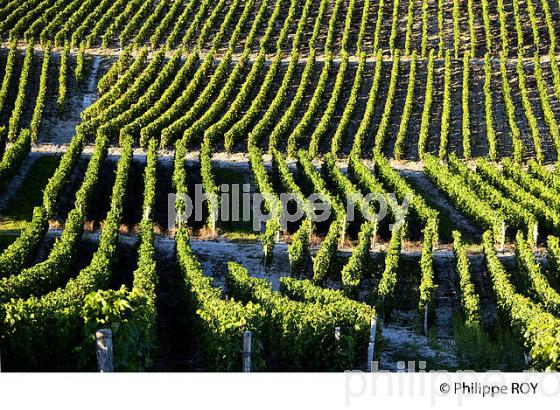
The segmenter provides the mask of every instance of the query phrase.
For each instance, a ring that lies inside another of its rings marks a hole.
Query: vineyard
[[[556,37],[560,35],[560,0],[27,0],[0,0],[0,358],[3,371],[96,371],[99,330],[110,330],[115,371],[242,371],[250,331],[250,371],[316,371],[371,370],[372,359],[383,369],[397,370],[399,362],[416,361],[433,370],[560,370],[560,167],[560,63]],[[325,219],[306,199],[319,194],[331,211]],[[302,208],[298,220],[286,220],[283,207],[291,214]]]

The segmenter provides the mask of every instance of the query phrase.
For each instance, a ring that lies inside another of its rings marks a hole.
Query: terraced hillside
[[[560,28],[560,2],[549,0],[114,0],[0,0],[0,276],[0,348],[3,370],[95,370],[95,331],[104,327],[113,331],[115,370],[128,371],[241,371],[244,332],[253,332],[252,371],[335,371],[370,368],[371,358],[383,369],[395,370],[401,361],[426,362],[428,369],[560,369],[560,174],[556,166],[560,144],[560,71],[556,46]],[[329,217],[318,220],[320,212],[304,200],[316,193],[330,206]],[[285,221],[284,205],[291,214],[303,204],[299,219]]]

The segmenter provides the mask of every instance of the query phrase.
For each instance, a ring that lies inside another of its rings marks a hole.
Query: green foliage
[[[415,50],[412,54],[412,59],[410,65],[409,79],[408,81],[407,92],[405,100],[398,133],[396,137],[394,149],[394,155],[395,159],[403,159],[404,155],[404,151],[409,121],[413,109],[414,99],[415,82],[417,61],[417,54]],[[410,5],[414,2],[410,1]]]
[[[263,249],[263,259],[266,265],[272,261],[274,246],[280,231],[280,218],[282,210],[282,205],[273,187],[263,162],[261,150],[255,147],[249,146],[249,161],[251,165],[252,174],[260,193],[263,195],[265,210],[269,212],[270,218],[266,223],[265,231],[261,234],[261,238]]]
[[[461,305],[465,323],[468,328],[471,323],[476,327],[481,324],[481,316],[480,299],[471,280],[470,268],[470,264],[466,248],[462,241],[460,232],[454,230],[453,235],[454,240],[453,247],[455,258],[455,269],[459,282],[461,301]],[[476,332],[480,329],[475,329],[474,332]]]
[[[30,127],[33,142],[36,142],[38,137],[41,124],[41,120],[44,108],[47,89],[48,71],[51,54],[51,46],[48,42],[43,52],[43,59],[40,79],[38,96],[37,97]]]
[[[229,273],[226,279],[228,290],[232,296],[244,302],[255,302],[260,304],[264,313],[262,339],[263,349],[269,369],[308,370],[320,371],[348,369],[360,364],[366,355],[367,342],[369,335],[371,315],[374,312],[364,305],[357,304],[361,309],[352,310],[342,308],[341,297],[336,303],[299,302],[293,301],[273,291],[267,280],[250,277],[247,270],[241,265],[231,262],[228,264]],[[341,337],[338,343],[335,338],[334,330],[337,326],[341,328]]]
[[[0,279],[18,273],[24,268],[33,262],[37,250],[41,240],[48,227],[48,221],[44,211],[40,206],[33,209],[33,215],[32,219],[26,226],[18,238],[7,247],[0,255]]]
[[[9,119],[8,136],[8,140],[12,141],[16,139],[20,131],[20,122],[25,102],[26,101],[27,85],[29,81],[30,74],[33,61],[34,52],[33,43],[27,46],[23,67],[20,76],[15,104]]]
[[[308,271],[311,260],[309,238],[311,234],[311,223],[309,219],[305,219],[301,224],[300,228],[296,231],[292,238],[292,241],[288,248],[288,255],[290,263],[290,272],[293,274],[302,274]]]
[[[128,3],[126,0],[113,0],[113,2],[109,9],[103,14],[95,24],[90,33],[86,36],[85,41],[88,48],[94,45],[98,45],[98,41],[105,30],[110,29],[112,30],[113,25],[116,24],[117,20],[120,19],[120,13],[124,11]]]
[[[212,67],[213,60],[216,52],[212,49],[206,56],[202,63],[198,68],[191,79],[183,90],[180,96],[174,100],[172,104],[166,109],[156,115],[152,121],[148,123],[141,129],[140,136],[140,140],[144,144],[152,138],[159,137],[163,129],[170,125],[175,117],[186,109],[195,96],[197,91]],[[196,64],[196,58],[192,63]],[[178,83],[177,87],[181,86]]]
[[[332,138],[331,145],[331,153],[336,156],[340,150],[349,125],[354,113],[357,104],[359,92],[362,84],[366,62],[366,53],[359,54],[359,61],[356,73],[355,74],[353,84],[341,118],[336,129],[335,133]]]
[[[95,339],[95,331],[102,328],[111,328],[113,335],[114,356],[115,360],[114,366],[117,371],[142,371],[150,368],[153,361],[152,357],[156,342],[156,290],[157,278],[155,258],[154,235],[152,217],[155,197],[157,158],[156,143],[153,139],[150,145],[148,153],[144,179],[145,187],[144,191],[143,218],[140,227],[140,245],[138,249],[138,257],[137,268],[133,275],[133,286],[131,292],[123,286],[118,290],[99,290],[86,296],[81,314],[84,321],[84,340],[79,350],[80,356],[85,362],[92,362],[94,349],[91,347]]]
[[[171,49],[177,42],[177,40],[183,28],[187,26],[190,18],[196,6],[193,3],[189,2],[186,7],[183,8],[181,13],[178,18],[176,24],[172,25],[172,28],[170,32],[166,41],[166,48]],[[199,12],[205,12],[210,2],[204,2],[200,5]],[[156,35],[155,32],[151,39],[152,48],[154,44],[153,37]],[[192,25],[194,26],[194,20]]]
[[[424,160],[424,169],[428,178],[444,193],[459,210],[470,217],[485,229],[491,229],[499,240],[503,242],[501,235],[503,216],[488,204],[480,201],[477,195],[469,188],[464,184],[460,176],[452,174],[447,167],[441,163],[438,159],[429,155],[425,155]]]
[[[71,268],[74,264],[80,243],[87,211],[93,190],[97,182],[99,173],[108,149],[108,140],[100,135],[97,141],[84,178],[82,185],[76,194],[75,207],[69,212],[62,235],[55,244],[46,260],[22,271],[0,280],[0,300],[5,302],[13,298],[24,298],[34,295],[39,297],[64,284],[68,278]]]
[[[537,118],[533,110],[526,82],[527,82],[523,65],[523,54],[521,50],[518,53],[518,58],[516,67],[517,69],[517,77],[523,106],[533,141],[536,160],[542,162],[544,156],[541,145],[541,140],[537,122]]]
[[[398,279],[397,273],[399,264],[402,241],[402,227],[394,227],[391,238],[386,251],[385,262],[385,267],[381,277],[377,288],[376,307],[387,317],[390,315],[394,306],[395,292]]]
[[[453,26],[453,40],[455,60],[459,58],[459,51],[461,47],[461,40],[460,35],[461,37],[460,18],[460,4],[459,0],[453,0],[452,8]]]
[[[380,83],[383,61],[381,52],[379,51],[376,56],[375,68],[373,82],[368,95],[365,112],[355,136],[354,137],[354,141],[352,147],[351,155],[355,155],[362,156],[363,144],[371,127],[375,110],[376,101]],[[338,150],[332,149],[331,151],[334,155]]]
[[[470,51],[470,56],[474,58],[476,55],[476,41],[477,43],[476,32],[475,21],[476,17],[474,9],[474,0],[467,0],[468,18],[469,29]]]
[[[58,93],[57,104],[59,115],[62,115],[64,109],[64,105],[66,101],[67,92],[68,70],[68,61],[70,50],[70,45],[67,41],[64,46],[63,52],[61,53],[60,62],[59,74],[58,79]]]
[[[513,157],[516,162],[521,162],[525,154],[525,147],[521,138],[521,133],[517,124],[517,119],[515,111],[515,105],[512,99],[511,92],[511,88],[508,77],[506,65],[506,60],[507,56],[503,51],[500,56],[500,70],[502,81],[502,92],[504,100],[507,120],[512,139],[513,149]]]
[[[147,319],[143,314],[144,296],[135,292],[129,292],[124,286],[117,290],[99,290],[86,296],[84,300],[81,315],[84,322],[83,330],[85,337],[78,350],[79,360],[82,368],[94,369],[95,357],[95,334],[98,329],[112,329],[113,339],[113,347],[114,367],[115,371],[144,371],[152,364],[147,358],[147,353],[153,349],[153,338],[146,334],[148,330]]]
[[[519,0],[512,0],[513,11],[514,23],[515,29],[517,33],[517,45],[518,53],[522,53],[523,47],[524,47],[523,32],[522,25],[519,14],[520,14],[519,9]],[[535,39],[537,42],[539,40]]]
[[[296,2],[292,1],[277,41],[277,50],[274,58],[262,83],[257,94],[252,100],[250,107],[247,110],[224,134],[225,144],[226,150],[231,151],[235,144],[240,138],[245,137],[254,123],[261,114],[260,109],[267,101],[268,94],[273,84],[276,75],[280,67],[283,54],[282,49],[282,45],[287,37],[290,23],[295,19]],[[265,36],[261,39],[260,50],[266,50],[266,44],[272,32],[272,27],[269,23]],[[280,10],[278,2],[273,12],[275,20]],[[297,42],[300,23],[298,23],[298,30],[293,40],[294,47]],[[302,13],[307,14],[309,6],[307,1],[302,12]],[[293,64],[294,54],[292,54],[292,58],[286,76],[290,73],[290,68]]]
[[[505,195],[498,189],[486,181],[478,174],[472,170],[465,164],[461,163],[453,153],[449,158],[448,168],[452,173],[460,175],[463,179],[463,183],[469,188],[477,193],[479,200],[486,202],[498,212],[507,224],[508,232],[512,233],[511,237],[513,237],[512,231],[525,230],[533,241],[533,235],[536,231],[538,227],[537,220],[534,215],[519,203],[511,199]]]
[[[554,172],[550,171],[533,159],[530,159],[527,163],[528,167],[527,171],[535,180],[535,178],[543,182],[548,186],[553,188],[558,191],[560,190],[560,176]]]
[[[19,134],[17,139],[3,155],[0,162],[0,188],[4,188],[19,169],[21,165],[30,152],[31,146],[31,133],[28,129],[24,129]]]
[[[152,131],[148,131],[150,126],[156,122],[160,115],[163,115],[168,107],[173,103],[173,99],[179,94],[181,87],[186,85],[190,76],[192,75],[198,62],[199,58],[198,53],[194,52],[189,54],[184,61],[178,71],[174,72],[172,76],[173,79],[170,84],[166,84],[162,93],[155,102],[152,103],[148,97],[144,98],[136,104],[138,109],[143,108],[142,114],[126,124],[120,131],[120,135],[130,135],[136,138],[141,135],[139,142],[141,146],[148,146],[149,142],[155,135]],[[143,129],[147,131],[142,133]]]
[[[85,50],[85,43],[81,42],[76,58],[76,64],[75,73],[74,73],[77,83],[80,83],[84,81],[85,75],[87,71],[86,63]]]
[[[356,292],[362,280],[364,273],[371,271],[371,264],[370,248],[376,232],[375,223],[368,222],[364,222],[359,233],[357,246],[353,249],[352,254],[347,263],[343,268],[341,273],[342,283],[348,293],[352,293]]]
[[[272,150],[272,163],[273,171],[279,178],[285,193],[293,194],[301,207],[302,205],[305,215],[298,229],[292,237],[292,241],[288,248],[288,255],[290,262],[290,272],[293,274],[299,274],[304,273],[308,270],[311,259],[309,244],[309,239],[312,233],[313,227],[312,221],[309,216],[311,211],[300,188],[295,182],[282,153],[276,150]]]
[[[239,61],[229,75],[226,82],[222,86],[220,91],[217,97],[205,111],[198,113],[194,108],[198,105],[197,102],[191,108],[183,118],[191,114],[191,118],[186,123],[192,123],[184,130],[182,138],[185,144],[190,144],[198,143],[202,138],[206,139],[209,143],[213,143],[216,133],[207,132],[211,125],[220,118],[219,116],[224,108],[228,105],[230,99],[235,90],[235,88],[242,77],[242,72],[248,63],[250,49],[246,48]],[[168,140],[162,140],[162,145],[168,144]],[[203,101],[204,105],[208,101]]]
[[[233,142],[232,138],[233,134],[229,132],[231,128],[241,117],[243,112],[243,108],[249,100],[254,87],[259,79],[259,75],[261,74],[265,67],[266,54],[264,49],[261,49],[255,60],[252,64],[251,69],[246,79],[234,100],[230,105],[226,113],[216,122],[212,125],[208,127],[204,133],[206,138],[213,140],[222,135],[228,136],[225,141],[225,147],[229,152],[233,147]]]
[[[43,206],[49,218],[53,217],[57,200],[63,188],[69,181],[71,173],[79,159],[82,151],[85,140],[84,135],[78,134],[73,137],[67,150],[62,157],[57,168],[43,191]]]
[[[54,39],[54,46],[59,47],[63,45],[69,32],[80,22],[82,21],[95,5],[96,1],[92,0],[86,0],[84,1],[72,1],[66,5],[57,4],[57,12],[45,19],[39,27],[37,27],[37,32],[41,27],[42,29],[39,35],[40,43],[44,45],[48,41]]]
[[[313,263],[314,281],[322,281],[332,269],[333,263],[337,253],[338,243],[344,239],[346,224],[346,215],[344,207],[337,199],[333,197],[327,188],[324,181],[316,171],[310,158],[307,151],[299,150],[297,166],[305,177],[313,186],[315,192],[322,195],[322,199],[330,204],[331,208],[331,223],[326,237],[322,243],[314,259]]]
[[[202,144],[200,152],[201,178],[205,193],[207,197],[208,217],[208,225],[214,234],[218,227],[220,206],[219,203],[219,193],[220,191],[212,171],[212,162],[211,164],[212,153],[211,142],[207,139],[205,139]],[[186,148],[182,148],[181,154],[186,151]],[[180,146],[186,147],[181,140]],[[180,157],[180,166],[182,166],[182,157]],[[176,151],[176,157],[178,158],[179,153]]]
[[[290,62],[281,84],[273,100],[268,105],[266,110],[249,134],[249,143],[256,146],[260,145],[264,137],[270,133],[273,126],[275,126],[277,118],[280,113],[286,99],[288,90],[297,67],[299,59],[299,54],[296,50],[292,50]],[[310,59],[308,64],[306,64],[306,75],[305,80],[307,83],[309,75],[314,63],[314,59]],[[272,138],[268,148],[276,148],[276,141]],[[258,106],[254,108],[260,110],[263,106]]]
[[[394,55],[395,47],[395,43],[398,32],[399,26],[398,28],[399,20],[399,6],[400,0],[393,0],[392,18],[391,29],[389,38],[388,43],[388,47],[392,55]]]
[[[192,40],[195,34],[199,34],[196,37],[196,48],[199,49],[203,46],[206,40],[211,33],[211,30],[214,24],[220,16],[222,11],[227,4],[227,1],[219,0],[208,17],[204,13],[200,16],[197,14],[196,18],[202,18],[204,22],[200,34],[196,32],[197,25],[192,25],[182,38],[182,44],[185,46]],[[235,12],[240,2],[239,0],[233,0],[223,21],[226,24],[225,27],[229,26],[229,24],[235,21]],[[213,45],[219,44],[214,37]],[[225,32],[221,34],[224,36]]]
[[[385,4],[385,0],[379,0],[378,3],[378,8],[376,21],[375,26],[373,45],[373,52],[376,53],[379,49],[379,44],[381,33],[381,29],[383,21],[383,12]]]
[[[142,74],[148,63],[148,49],[142,48],[134,61],[130,66],[118,79],[109,90],[80,114],[83,123],[77,127],[77,132],[85,128],[84,123],[86,124],[101,114],[106,108],[110,106],[129,90],[131,89],[133,84],[140,81]],[[158,59],[154,58],[151,63],[161,62],[161,56]],[[142,81],[147,81],[146,75]]]
[[[490,53],[492,49],[492,37],[490,17],[489,0],[482,0],[482,12],[483,22],[485,37],[486,53]]]
[[[508,25],[506,12],[504,6],[504,0],[497,0],[497,6],[499,17],[500,31],[500,35],[502,47],[501,51],[503,55],[507,55],[509,42],[508,41],[508,32],[507,27]]]
[[[301,144],[303,137],[311,126],[314,119],[321,105],[327,83],[333,62],[333,58],[332,53],[328,52],[323,63],[323,67],[319,79],[318,83],[313,93],[312,97],[304,114],[300,121],[289,135],[287,149],[288,153],[291,157],[295,157],[298,148]],[[297,111],[305,93],[305,89],[303,86],[303,77],[295,97],[285,115],[290,115],[289,121],[291,122]],[[309,57],[314,56],[316,52],[312,51]],[[298,96],[300,100],[300,104],[296,104]]]
[[[546,183],[534,177],[525,171],[518,165],[513,162],[510,158],[504,158],[502,161],[502,169],[503,175],[518,184],[521,188],[542,200],[557,211],[560,210],[560,200],[556,191]]]
[[[153,81],[143,92],[134,98],[130,96],[130,100],[125,100],[120,103],[117,100],[115,110],[110,107],[102,113],[105,116],[103,125],[99,127],[99,131],[112,138],[118,135],[125,137],[132,134],[127,134],[130,128],[126,126],[136,118],[158,103],[159,97],[174,76],[181,59],[181,50],[177,50],[173,55],[161,69],[158,73],[151,72],[155,78],[151,78],[147,81]]]
[[[451,51],[447,50],[445,55],[444,66],[444,79],[443,102],[443,108],[441,118],[441,127],[439,149],[439,158],[444,160],[447,156],[449,135],[450,129],[451,105],[452,70],[451,65]]]
[[[493,107],[492,86],[491,82],[492,74],[492,69],[490,61],[490,54],[486,52],[484,60],[484,67],[485,79],[483,88],[485,97],[485,111],[486,133],[488,144],[488,154],[491,160],[495,161],[497,158],[497,144],[493,118]]]
[[[115,118],[143,96],[158,73],[163,67],[165,55],[163,50],[155,54],[144,70],[135,79],[129,78],[127,82],[128,88],[120,95],[112,92],[116,87],[113,88],[85,110],[81,114],[83,122],[76,128],[77,132],[83,132],[88,136],[92,136],[96,134],[98,130],[110,137],[118,132],[112,128],[113,124],[109,120]],[[124,80],[133,70],[134,64],[119,81]]]
[[[560,241],[558,237],[552,236],[547,237],[547,260],[549,265],[548,268],[549,273],[548,276],[552,283],[555,283],[557,286],[557,290],[560,283]]]
[[[254,29],[259,25],[262,18],[262,13],[252,22],[252,29],[249,34],[244,52],[230,73],[229,69],[235,44],[245,23],[250,16],[249,12],[252,2],[245,2],[245,8],[241,15],[229,42],[229,47],[225,55],[221,60],[216,70],[207,84],[197,98],[182,116],[179,112],[179,117],[161,132],[161,145],[166,146],[172,143],[182,133],[183,144],[191,144],[199,141],[207,129],[216,119],[226,105],[237,84],[241,78],[242,70],[244,70],[248,60],[250,48],[254,38]],[[219,90],[219,94],[212,104],[212,97]],[[225,20],[227,20],[230,16],[232,6]],[[213,138],[212,134],[207,134],[207,138]],[[209,146],[211,141],[204,141]]]
[[[179,229],[176,235],[176,244],[177,256],[185,287],[185,291],[189,309],[194,321],[202,350],[203,362],[209,370],[224,371],[238,371],[241,365],[241,349],[244,331],[249,330],[253,331],[252,370],[261,370],[263,366],[260,340],[264,313],[260,305],[252,303],[242,304],[233,300],[224,300],[219,289],[212,286],[212,279],[204,276],[199,263],[191,250],[187,230]]]
[[[423,318],[426,310],[433,310],[436,296],[437,286],[435,283],[435,275],[433,263],[433,249],[436,242],[434,238],[438,234],[434,231],[437,227],[433,224],[427,224],[423,231],[422,251],[420,261],[421,279],[419,289],[420,292],[418,310],[419,310],[419,317]]]
[[[470,52],[466,51],[463,57],[463,71],[462,94],[462,128],[463,150],[463,157],[467,159],[471,159],[471,141],[470,122],[469,99],[469,85],[470,77],[469,79],[470,65]]]
[[[535,53],[534,60],[534,77],[537,83],[537,88],[541,102],[541,105],[545,120],[557,152],[560,152],[560,135],[559,126],[549,98],[547,85],[544,79],[539,55]]]
[[[516,258],[518,271],[520,275],[522,283],[532,296],[536,300],[549,312],[557,316],[560,314],[560,295],[557,291],[553,289],[545,275],[542,272],[540,264],[536,261],[533,253],[529,245],[524,238],[522,232],[518,232],[516,240]]]
[[[321,175],[323,176],[323,180],[328,184],[331,189],[334,196],[339,204],[345,204],[353,207],[353,212],[357,214],[355,219],[363,220],[365,215],[368,211],[366,202],[364,201],[360,192],[356,186],[347,178],[339,168],[334,157],[330,152],[325,157],[321,169]],[[377,221],[372,221],[372,222],[376,229]],[[375,211],[369,211],[370,215],[376,214]],[[343,213],[340,206],[337,208],[340,209],[339,213]],[[324,194],[327,194],[326,189]],[[358,158],[356,161],[360,161]]]
[[[385,189],[382,184],[365,164],[361,160],[358,156],[353,155],[349,157],[348,168],[348,173],[361,189],[369,194],[376,195],[381,195],[387,205],[387,216],[389,220],[396,221],[400,208],[395,198],[390,195]],[[369,210],[378,215],[382,210],[380,205],[374,209]]]
[[[375,137],[374,148],[374,155],[382,152],[388,132],[393,103],[396,92],[397,83],[399,71],[399,66],[400,52],[398,49],[393,51],[392,67],[388,92],[386,98],[384,109]]]
[[[438,58],[443,58],[444,54],[444,26],[443,28],[444,22],[444,0],[437,0],[437,8],[438,16],[437,14],[438,32]]]
[[[170,32],[175,32],[177,26],[182,27],[186,26],[184,25],[181,19],[183,15],[188,16],[194,8],[194,4],[190,2],[184,7],[180,7],[182,6],[181,2],[174,1],[167,13],[156,27],[149,39],[150,45],[152,49],[156,49],[164,35]],[[168,39],[171,35],[170,33]]]
[[[366,33],[368,21],[370,5],[370,0],[364,0],[361,19],[360,28],[358,35],[358,39],[356,43],[356,54],[360,55],[363,51],[363,44]],[[347,52],[347,44],[349,40],[350,29],[352,22],[352,18],[355,6],[355,0],[350,0],[347,7],[347,11],[343,33],[341,43],[341,48],[343,52]]]
[[[374,157],[375,170],[379,178],[388,189],[392,190],[398,199],[402,201],[406,199],[413,214],[425,225],[433,225],[433,238],[435,244],[438,240],[438,227],[439,219],[438,212],[429,206],[421,195],[417,194],[407,181],[400,174],[397,170],[393,169],[389,161],[382,154],[376,154]],[[408,208],[404,208],[403,211],[408,213]],[[386,201],[390,204],[391,200]]]
[[[427,144],[429,130],[431,113],[431,108],[433,104],[433,95],[434,73],[434,59],[435,53],[433,49],[431,49],[429,55],[427,71],[427,76],[425,94],[423,107],[418,145],[418,155],[420,159],[423,159],[424,152],[426,151],[426,142]]]
[[[6,64],[4,71],[4,75],[1,86],[0,91],[0,114],[6,106],[9,87],[13,76],[14,66],[16,62],[17,48],[17,40],[11,40],[7,59]]]
[[[344,78],[348,69],[348,54],[342,50],[341,55],[341,60],[332,93],[326,108],[321,117],[321,119],[314,129],[310,139],[309,148],[310,155],[314,157],[318,154],[319,148],[325,136],[333,126],[333,117],[343,90]]]
[[[135,60],[132,54],[130,47],[126,47],[120,54],[116,62],[112,64],[108,71],[101,77],[97,84],[97,89],[100,96],[104,94],[110,90],[116,83],[121,76],[130,68],[132,64]]]
[[[131,37],[137,29],[136,35],[132,38],[131,43],[133,47],[137,48],[143,45],[149,33],[161,24],[163,23],[163,15],[165,10],[171,2],[171,0],[160,0],[154,8],[148,7],[146,11],[141,8],[128,25],[132,25],[132,29],[129,29],[126,33],[123,31],[120,38],[121,44],[126,44],[127,42],[123,36]],[[143,4],[149,3],[148,1]]]
[[[468,369],[472,371],[493,371],[497,370],[508,371],[521,371],[526,368],[526,364],[522,347],[517,338],[510,330],[499,321],[496,323],[490,331],[486,331],[480,322],[463,322],[459,315],[453,316],[453,327],[455,343],[459,365],[463,369]]]
[[[151,6],[154,2],[154,0],[145,1],[139,0],[132,0],[125,3],[120,8],[120,10],[117,9],[111,17],[111,19],[107,22],[107,26],[101,38],[101,48],[108,48],[111,39],[119,32],[124,32],[130,26],[135,25],[134,16],[136,12]],[[93,38],[97,38],[101,33],[101,32],[91,37],[94,37],[88,42],[92,43]]]
[[[428,0],[422,0],[422,27],[421,50],[421,56],[422,58],[426,57],[428,46],[428,19],[429,9]],[[433,48],[429,51],[432,52]]]
[[[404,53],[407,56],[411,54],[411,48],[412,32],[414,20],[414,9],[415,1],[409,0],[408,2],[406,22],[405,46]]]
[[[489,230],[483,236],[483,245],[486,263],[491,279],[498,306],[510,319],[512,327],[525,342],[525,346],[530,349],[530,354],[535,368],[540,369],[556,370],[560,369],[560,320],[526,297],[516,293],[508,275],[498,258],[494,246],[494,240]]]
[[[53,213],[58,196],[68,181],[71,171],[74,167],[80,155],[83,145],[83,137],[79,136],[74,136],[68,150],[66,151],[53,175],[50,178],[43,192],[43,206],[34,208],[32,219],[26,226],[22,233],[0,256],[0,277],[5,277],[18,273],[32,262],[41,240],[48,226],[48,219]]]
[[[477,167],[477,173],[484,179],[492,184],[506,195],[523,206],[523,207],[532,212],[542,225],[556,229],[560,226],[560,214],[557,212],[541,199],[536,197],[529,192],[526,191],[510,178],[508,178],[494,166],[488,162],[482,159],[478,159],[476,163]]]
[[[332,270],[335,258],[337,256],[338,244],[340,240],[340,235],[342,230],[342,224],[339,220],[335,220],[330,224],[327,234],[322,243],[313,261],[313,280],[316,282],[322,282]]]
[[[92,33],[102,22],[107,20],[107,16],[113,17],[112,15],[112,11],[119,7],[121,3],[120,1],[108,0],[101,0],[93,10],[86,16],[73,15],[72,17],[75,21],[71,22],[73,26],[77,26],[72,32],[70,44],[73,48],[86,39],[86,30],[91,30]],[[92,45],[86,40],[86,47],[88,48]],[[60,34],[66,35],[67,33],[61,29]]]
[[[83,333],[83,323],[81,315],[84,300],[87,295],[98,290],[107,288],[111,277],[111,268],[115,253],[118,236],[118,228],[120,223],[128,180],[128,172],[132,156],[132,140],[128,139],[122,149],[111,199],[111,207],[107,215],[99,241],[98,248],[88,266],[81,270],[77,276],[67,281],[66,285],[41,296],[32,296],[27,299],[12,300],[4,305],[5,312],[2,325],[2,350],[9,356],[7,368],[17,363],[18,369],[27,370],[47,369],[66,370],[75,368],[76,362],[75,347],[80,344]],[[102,154],[104,143],[96,151]],[[92,177],[85,176],[85,181]]]

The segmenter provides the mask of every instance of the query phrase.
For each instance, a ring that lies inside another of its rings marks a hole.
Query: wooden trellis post
[[[334,331],[335,343],[337,352],[340,352],[341,350],[340,341],[341,343],[341,327],[336,326]]]
[[[96,339],[96,352],[98,368],[99,372],[113,372],[113,354],[112,331],[109,329],[100,329],[95,333]]]
[[[427,302],[424,308],[424,318],[423,322],[424,332],[425,336],[428,336],[428,317],[429,305]]]
[[[251,364],[252,342],[252,331],[245,331],[243,335],[243,346],[242,361],[243,359],[242,368],[242,372],[251,372]]]
[[[535,251],[537,249],[538,231],[538,224],[535,223],[533,226],[533,239],[534,247]]]
[[[374,351],[376,335],[377,327],[377,317],[373,316],[371,319],[370,333],[370,337],[368,346],[367,369],[368,373],[372,371],[372,363],[374,355]]]
[[[502,227],[501,244],[501,251],[503,252],[505,248],[506,232],[506,225],[505,221],[502,221]]]

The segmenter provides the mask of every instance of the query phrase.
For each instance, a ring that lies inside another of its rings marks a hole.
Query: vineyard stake
[[[101,329],[96,332],[96,352],[98,368],[99,372],[113,372],[113,352],[112,331],[109,329]]]
[[[533,227],[533,239],[534,247],[535,251],[537,249],[538,231],[538,224],[534,224]]]
[[[252,342],[252,331],[245,331],[243,335],[243,372],[251,372],[251,364]]]
[[[377,317],[373,316],[371,319],[370,336],[368,347],[367,369],[368,373],[372,371],[372,363],[374,355],[374,349],[376,336],[377,324]]]
[[[424,332],[425,336],[428,336],[428,309],[429,307],[427,302],[424,308],[424,322],[423,320],[424,328]]]
[[[345,220],[342,227],[342,230],[339,243],[340,247],[342,247],[344,246],[346,231],[347,226],[346,228],[347,221]]]
[[[337,326],[334,331],[335,343],[337,352],[340,352],[341,350],[340,341],[341,343],[341,328]]]

